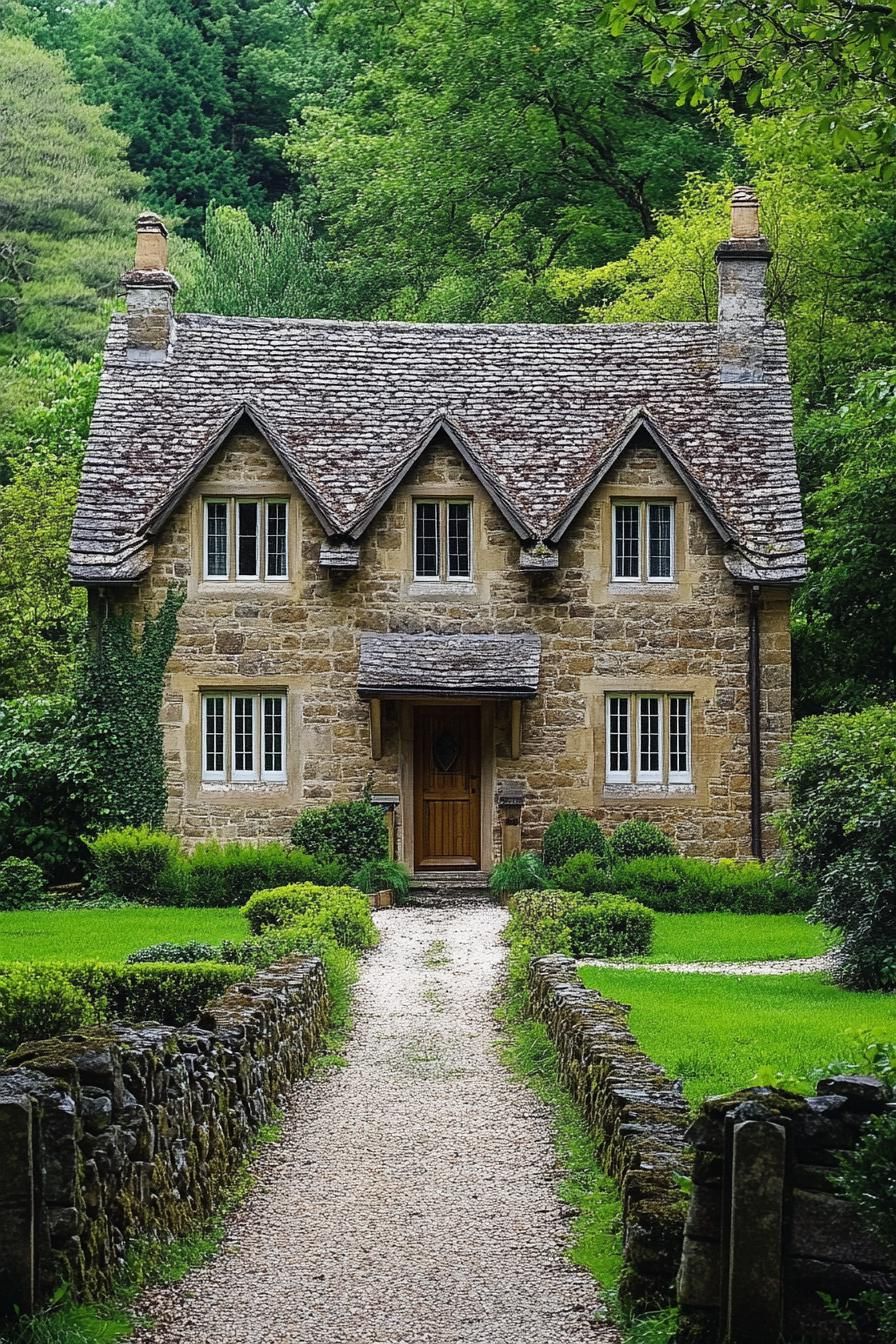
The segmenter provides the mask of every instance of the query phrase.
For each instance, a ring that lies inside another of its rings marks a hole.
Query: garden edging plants
[[[674,1282],[680,1259],[686,1205],[678,1181],[690,1173],[683,1133],[688,1125],[688,1107],[670,1079],[641,1050],[628,1028],[626,1008],[580,985],[574,960],[558,954],[536,958],[530,963],[528,979],[530,1013],[544,1025],[558,1053],[560,1076],[586,1117],[604,1167],[620,1186],[623,1216],[623,1267],[619,1295],[636,1311],[674,1303]]]
[[[0,1309],[30,1312],[48,1302],[64,1284],[76,1299],[108,1292],[130,1241],[143,1234],[164,1238],[181,1236],[195,1221],[212,1212],[259,1130],[295,1081],[307,1072],[325,1034],[329,1000],[323,964],[315,957],[291,957],[227,991],[186,1027],[103,1025],[64,1038],[22,1045],[0,1075],[0,1144],[5,1192],[0,1237]]]

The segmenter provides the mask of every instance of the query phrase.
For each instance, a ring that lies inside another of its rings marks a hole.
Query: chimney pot
[[[161,217],[152,212],[142,212],[136,221],[137,237],[134,270],[154,270],[167,271],[168,261],[168,231]]]
[[[731,239],[760,238],[759,219],[759,201],[753,189],[747,186],[738,186],[733,193],[731,203]]]

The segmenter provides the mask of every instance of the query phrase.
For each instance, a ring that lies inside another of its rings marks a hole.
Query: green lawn
[[[772,960],[814,956],[826,951],[831,941],[829,932],[822,927],[808,924],[801,915],[743,915],[724,913],[690,915],[657,914],[654,941],[650,955],[645,960],[652,962],[678,962]]]
[[[896,1042],[896,995],[849,992],[824,982],[822,975],[740,976],[605,969],[585,966],[580,973],[584,984],[631,1006],[630,1027],[646,1052],[672,1076],[683,1080],[687,1099],[694,1104],[707,1096],[749,1085],[758,1069],[768,1066],[784,1074],[800,1076],[837,1060],[860,1060],[860,1050],[848,1033],[866,1030],[879,1042]]]
[[[185,942],[196,940],[211,943],[247,937],[250,931],[238,909],[187,909],[134,907],[129,909],[59,910],[0,913],[0,964],[11,961],[39,962],[51,960],[85,961],[90,960],[118,961],[137,948],[161,942]]]

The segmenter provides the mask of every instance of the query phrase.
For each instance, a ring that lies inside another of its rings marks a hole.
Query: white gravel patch
[[[504,952],[498,937],[507,913],[492,906],[461,909],[405,909],[378,913],[382,944],[362,964],[348,1066],[302,1083],[286,1118],[283,1138],[258,1160],[258,1185],[231,1221],[223,1251],[175,1287],[150,1292],[138,1306],[155,1321],[135,1337],[145,1344],[520,1344],[618,1344],[616,1330],[597,1323],[600,1296],[592,1278],[563,1257],[570,1224],[557,1196],[558,1173],[547,1110],[526,1086],[515,1082],[499,1061],[493,995]]]
[[[730,975],[780,975],[829,971],[831,967],[830,953],[809,958],[732,962],[649,963],[640,961],[625,961],[602,959],[581,959],[578,964],[610,969],[643,970],[659,972],[719,974]]]

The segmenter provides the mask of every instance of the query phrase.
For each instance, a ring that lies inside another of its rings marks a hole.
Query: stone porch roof
[[[419,695],[471,695],[495,698],[530,698],[538,693],[541,644],[538,635],[452,635],[367,633],[361,635],[357,691],[364,698]]]
[[[764,382],[720,386],[717,326],[703,323],[600,325],[438,325],[240,318],[187,314],[178,316],[172,352],[164,362],[150,365],[126,361],[126,319],[113,317],[85,461],[71,545],[70,571],[77,583],[134,582],[151,564],[153,536],[243,415],[262,433],[332,540],[358,538],[437,433],[446,432],[524,544],[556,542],[638,428],[650,432],[726,542],[728,567],[742,581],[792,583],[803,577],[805,565],[784,330],[775,322],[765,328]]]

